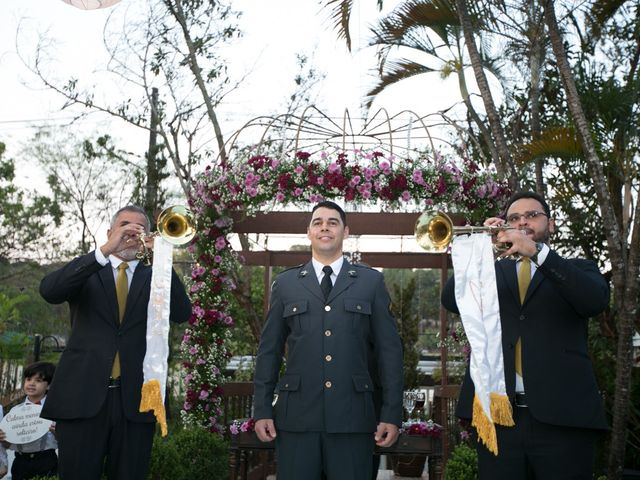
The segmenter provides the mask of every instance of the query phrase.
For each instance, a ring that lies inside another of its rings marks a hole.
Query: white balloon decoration
[[[90,10],[110,7],[119,2],[121,0],[62,0],[66,3],[76,7],[80,9],[86,10]]]

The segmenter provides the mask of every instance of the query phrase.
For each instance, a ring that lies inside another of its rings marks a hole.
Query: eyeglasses
[[[543,212],[539,211],[528,211],[522,214],[518,213],[509,214],[506,218],[507,223],[517,223],[523,218],[527,220],[535,219],[541,215],[543,216],[547,216],[547,214]]]

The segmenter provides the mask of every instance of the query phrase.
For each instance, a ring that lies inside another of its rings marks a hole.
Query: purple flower
[[[226,246],[227,244],[226,239],[224,236],[220,236],[216,239],[215,246],[217,250],[223,250]]]
[[[205,390],[201,390],[199,395],[199,399],[202,400],[204,400],[209,397],[209,392]]]
[[[234,423],[232,423],[229,428],[231,434],[236,435],[240,432],[239,431],[238,426]]]
[[[197,266],[193,268],[192,273],[192,279],[195,279],[199,277],[203,274],[204,274],[206,270],[204,267],[200,266]]]

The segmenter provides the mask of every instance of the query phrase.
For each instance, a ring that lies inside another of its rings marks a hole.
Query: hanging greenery
[[[289,205],[309,210],[312,205],[324,199],[340,199],[347,205],[369,206],[388,211],[419,211],[436,208],[455,212],[474,222],[494,214],[510,193],[506,184],[498,180],[494,171],[481,169],[469,160],[458,161],[438,155],[417,154],[411,158],[399,158],[376,151],[355,150],[351,151],[327,151],[314,155],[301,150],[291,157],[275,158],[264,155],[256,155],[228,163],[225,168],[209,167],[195,181],[190,205],[198,221],[198,235],[190,248],[197,262],[191,274],[190,291],[193,303],[193,312],[181,346],[187,374],[185,378],[186,394],[181,415],[185,424],[200,426],[215,432],[223,432],[225,427],[219,424],[222,387],[225,380],[222,369],[231,355],[226,345],[233,322],[228,310],[241,260],[228,241],[233,223],[231,214],[238,211],[250,217],[261,211],[280,210]]]

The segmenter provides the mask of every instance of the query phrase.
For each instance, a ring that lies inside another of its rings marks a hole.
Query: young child
[[[12,480],[26,480],[40,476],[47,476],[56,477],[58,460],[56,455],[57,443],[54,434],[54,424],[49,431],[42,437],[32,442],[18,445],[7,443],[5,433],[0,429],[0,441],[6,446],[16,451],[11,470]],[[23,390],[26,395],[25,404],[43,404],[56,367],[50,362],[36,362],[26,367],[23,373],[24,379]]]

